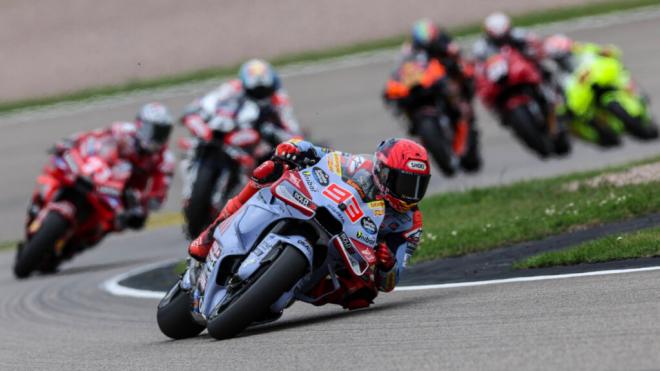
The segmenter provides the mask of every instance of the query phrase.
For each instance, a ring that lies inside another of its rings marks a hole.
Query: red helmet
[[[426,149],[412,140],[399,138],[393,138],[382,142],[376,150],[374,165],[374,179],[377,186],[390,206],[399,212],[406,212],[416,205],[424,196],[430,180],[430,165]]]

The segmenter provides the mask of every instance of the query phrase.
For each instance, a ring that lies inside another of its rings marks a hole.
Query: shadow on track
[[[123,260],[109,263],[93,264],[88,265],[84,266],[78,266],[70,268],[67,268],[53,274],[41,275],[39,276],[63,275],[65,276],[70,275],[74,275],[92,272],[98,272],[140,264],[151,263],[155,260],[152,258],[142,258],[140,259]]]

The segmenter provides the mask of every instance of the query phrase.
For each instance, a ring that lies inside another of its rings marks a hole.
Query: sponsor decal
[[[364,242],[369,245],[374,245],[376,244],[376,240],[374,237],[370,237],[360,231],[358,231],[356,235],[358,239]]]
[[[318,167],[315,167],[312,169],[312,173],[316,181],[322,186],[327,186],[329,183],[329,177],[327,173],[322,169]]]
[[[303,180],[304,180],[309,190],[316,192],[317,190],[315,184],[312,180],[312,173],[308,170],[306,170],[302,172],[303,176]]]
[[[366,194],[360,186],[360,185],[353,180],[351,179],[349,179],[345,182],[351,186],[358,192],[360,196],[363,200],[366,199]]]
[[[426,171],[427,169],[427,165],[423,161],[411,160],[409,162],[408,160],[407,166],[409,169],[417,171]]]
[[[309,207],[311,203],[311,199],[310,201],[306,196],[299,192],[295,190],[293,192],[293,197],[297,202],[306,207]]]
[[[409,242],[414,244],[418,244],[420,240],[422,232],[422,228],[417,228],[412,230],[405,233],[404,234],[404,238]]]
[[[222,249],[220,245],[217,241],[215,241],[212,246],[211,251],[212,256],[216,259],[218,259],[220,256]]]
[[[342,175],[341,162],[341,156],[339,152],[332,152],[327,156],[328,160],[328,168],[334,173],[340,176]]]
[[[383,216],[385,213],[385,205],[384,201],[380,200],[376,200],[378,201],[374,201],[367,203],[368,206],[376,216]]]
[[[376,234],[378,229],[375,222],[368,216],[361,218],[361,224],[364,230],[368,233],[373,235]]]
[[[349,171],[352,173],[356,171],[364,162],[364,158],[363,157],[358,155],[359,156],[352,156],[352,158],[349,167]]]
[[[342,233],[339,235],[340,241],[346,250],[350,255],[354,255],[358,253],[357,252],[354,247],[350,239],[346,234],[347,233]]]
[[[352,223],[356,223],[364,214],[363,210],[360,207],[358,202],[351,192],[334,183],[326,188],[322,193],[326,197],[337,204],[348,217]]]

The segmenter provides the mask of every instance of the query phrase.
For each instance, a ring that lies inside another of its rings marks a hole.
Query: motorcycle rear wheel
[[[646,140],[658,138],[659,135],[658,128],[652,121],[646,124],[639,118],[633,117],[624,109],[622,105],[615,101],[612,101],[607,106],[607,110],[622,122],[629,133],[636,138]]]
[[[452,144],[443,132],[439,126],[439,124],[430,118],[422,118],[417,126],[417,134],[419,135],[424,146],[431,154],[431,155],[445,176],[453,176],[456,172],[458,162],[453,152]]]
[[[17,254],[15,263],[13,268],[14,274],[17,278],[26,278],[42,264],[48,253],[54,252],[54,244],[65,235],[70,225],[68,221],[60,214],[56,212],[49,212],[43,220],[39,230],[34,234],[30,240],[26,242],[19,253]]]
[[[158,306],[157,313],[157,321],[159,328],[163,334],[175,340],[193,337],[196,336],[203,331],[205,327],[194,320],[191,313],[192,309],[192,298],[189,292],[181,289],[179,280],[175,285],[161,301]]]
[[[213,169],[207,164],[201,164],[198,170],[189,201],[184,209],[184,213],[187,223],[187,231],[190,238],[195,239],[212,221],[212,200],[215,184],[220,175],[220,170]]]
[[[508,113],[506,120],[509,126],[513,129],[515,134],[531,149],[541,157],[544,158],[548,157],[553,151],[553,145],[547,134],[543,132],[536,127],[538,124],[533,116],[525,106],[518,106]]]
[[[304,275],[308,265],[308,261],[299,250],[287,244],[270,265],[265,266],[261,274],[255,273],[256,277],[227,305],[221,308],[222,304],[215,308],[207,323],[208,332],[214,339],[227,339],[235,336],[256,320],[263,317],[273,303],[294,286]]]

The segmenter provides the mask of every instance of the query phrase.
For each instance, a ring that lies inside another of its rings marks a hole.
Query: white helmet
[[[501,12],[496,12],[491,14],[485,18],[483,26],[486,33],[491,37],[495,39],[500,39],[504,37],[508,34],[511,29],[511,21],[509,17],[505,14]]]
[[[138,126],[136,135],[141,148],[148,152],[154,153],[162,149],[167,143],[173,127],[173,119],[168,109],[162,103],[148,103],[141,108],[136,117],[136,122]]]

